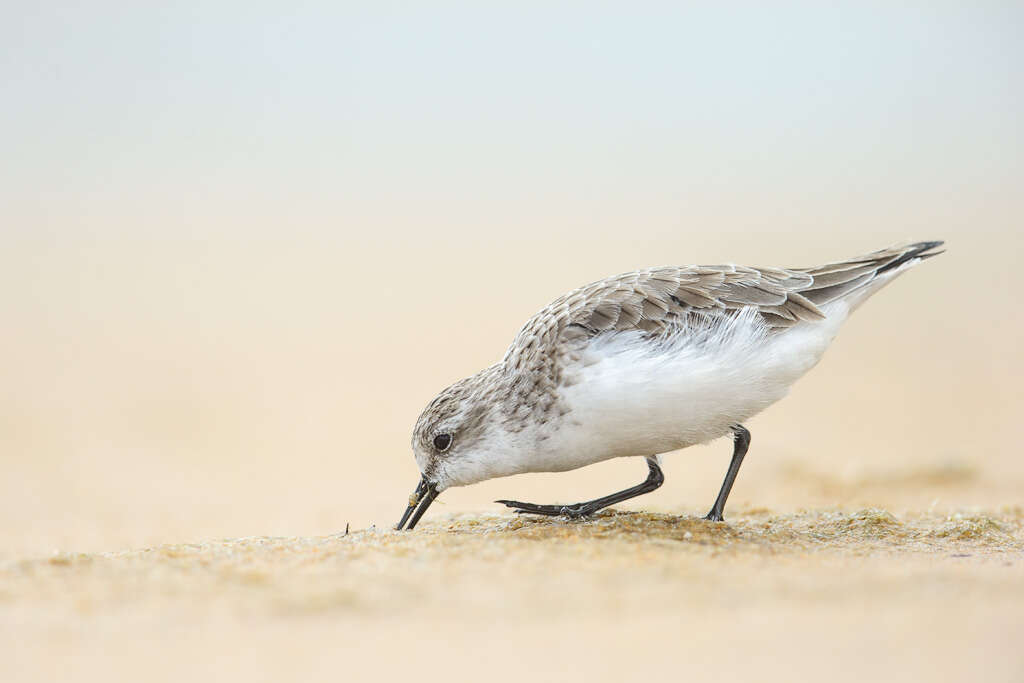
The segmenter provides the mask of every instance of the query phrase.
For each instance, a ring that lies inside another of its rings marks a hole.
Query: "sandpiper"
[[[724,507],[750,442],[750,432],[741,424],[783,397],[794,382],[818,362],[849,314],[880,288],[924,259],[939,254],[940,240],[887,248],[861,257],[810,268],[756,268],[731,265],[659,267],[622,274],[589,284],[560,297],[531,318],[520,330],[500,362],[448,387],[429,403],[415,425],[411,444],[422,476],[396,529],[412,529],[443,490],[518,473],[566,471],[619,456],[645,456],[649,474],[642,484],[594,500],[572,504],[540,505],[509,500],[495,501],[523,513],[580,518],[608,506],[653,491],[664,482],[659,454],[733,435],[733,455],[722,486],[706,520],[722,521]]]

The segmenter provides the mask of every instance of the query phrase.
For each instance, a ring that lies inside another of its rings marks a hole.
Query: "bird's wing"
[[[694,316],[704,321],[725,318],[742,309],[756,309],[770,330],[784,330],[802,321],[814,321],[825,317],[819,307],[855,293],[882,274],[916,258],[928,258],[942,242],[925,242],[881,250],[864,256],[810,268],[782,269],[728,265],[663,267],[625,273],[592,283],[564,295],[540,311],[524,325],[506,354],[505,361],[514,368],[529,364],[529,358],[545,354],[564,341],[583,340],[603,333],[636,330],[655,335]]]

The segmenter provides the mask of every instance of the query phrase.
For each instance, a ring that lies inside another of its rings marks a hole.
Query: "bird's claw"
[[[576,504],[578,505],[564,506],[560,510],[561,515],[571,519],[579,519],[587,517],[592,511],[586,506]]]

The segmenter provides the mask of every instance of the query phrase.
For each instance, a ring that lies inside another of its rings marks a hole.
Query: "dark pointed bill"
[[[409,499],[409,504],[402,517],[394,529],[398,530],[402,530],[408,520],[407,530],[412,530],[434,500],[439,494],[435,485],[429,482],[426,477],[422,477],[414,492]]]

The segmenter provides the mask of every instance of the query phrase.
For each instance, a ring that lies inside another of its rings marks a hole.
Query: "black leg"
[[[723,521],[723,511],[732,487],[750,443],[751,437],[749,431],[741,425],[733,426],[734,434],[734,449],[730,465],[717,498],[711,510],[704,519],[711,521]]]
[[[636,486],[594,500],[567,505],[539,505],[507,500],[500,500],[496,501],[516,510],[520,514],[525,513],[552,516],[563,515],[572,518],[584,517],[606,507],[653,491],[660,487],[664,481],[664,476],[660,468],[656,457],[647,457],[647,462],[649,469],[649,474],[644,482]]]

